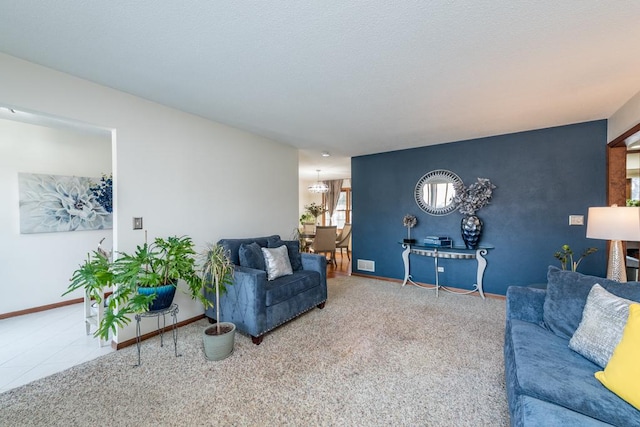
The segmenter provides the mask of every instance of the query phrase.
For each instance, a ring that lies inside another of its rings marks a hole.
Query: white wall
[[[0,198],[4,206],[0,213],[0,287],[6,287],[0,302],[0,314],[7,313],[58,302],[69,283],[70,274],[80,263],[87,252],[95,249],[102,238],[107,238],[104,243],[107,248],[111,247],[112,230],[79,231],[71,232],[20,234],[19,202],[18,197],[18,172],[45,174],[97,177],[111,172],[111,138],[0,119]],[[79,292],[64,299],[79,298],[83,294]]]
[[[150,237],[189,234],[200,250],[207,242],[214,242],[223,237],[242,237],[276,233],[287,237],[298,221],[298,154],[295,148],[148,101],[0,53],[0,103],[22,109],[63,117],[115,130],[114,171],[114,245],[118,250],[130,251],[143,242],[144,232],[131,230],[132,216],[142,216]],[[175,300],[180,306],[179,321],[202,314],[202,308],[179,292]],[[135,337],[134,325],[130,325],[118,334],[118,342]],[[143,328],[143,333],[155,329],[151,319]],[[0,278],[0,288],[12,286]],[[29,264],[26,259],[23,264],[26,268]]]
[[[635,95],[613,114],[608,120],[608,142],[610,142],[640,122],[640,92]]]

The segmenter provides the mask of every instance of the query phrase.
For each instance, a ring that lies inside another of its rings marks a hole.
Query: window
[[[351,188],[343,188],[341,191],[336,208],[332,217],[330,219],[328,213],[323,214],[322,223],[325,225],[336,225],[338,229],[342,229],[345,223],[352,223],[351,200]],[[326,206],[325,196],[323,194],[323,203]]]

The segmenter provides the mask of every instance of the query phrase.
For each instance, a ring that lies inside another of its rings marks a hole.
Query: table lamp
[[[614,205],[610,207],[589,207],[588,212],[586,237],[596,239],[610,240],[611,244],[608,262],[607,273],[607,278],[621,282],[627,282],[626,271],[626,255],[623,250],[622,241],[640,241],[640,207],[619,207]]]

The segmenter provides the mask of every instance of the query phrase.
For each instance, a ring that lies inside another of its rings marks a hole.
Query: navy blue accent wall
[[[569,244],[578,255],[589,246],[598,247],[598,252],[585,258],[577,271],[600,276],[606,275],[606,241],[585,238],[588,206],[606,206],[606,153],[607,121],[603,120],[558,127],[357,157],[352,159],[353,223],[353,272],[401,280],[404,276],[400,241],[407,235],[401,219],[408,213],[416,215],[419,223],[412,230],[412,238],[421,239],[429,234],[451,236],[455,244],[464,245],[460,236],[461,214],[456,211],[446,216],[431,216],[420,209],[414,201],[415,184],[425,173],[437,169],[447,169],[457,174],[467,186],[479,177],[489,178],[496,187],[491,204],[476,213],[485,222],[481,243],[496,246],[487,256],[488,264],[484,280],[484,291],[504,295],[509,285],[525,285],[545,282],[548,265],[561,265],[552,255],[564,244]],[[475,260],[441,260],[440,264],[446,271],[440,275],[440,284],[469,289],[475,281]],[[411,272],[415,281],[434,284],[435,272],[432,258],[411,255]],[[356,268],[358,259],[375,261],[375,272],[360,271]],[[585,226],[568,226],[568,215],[585,215]]]

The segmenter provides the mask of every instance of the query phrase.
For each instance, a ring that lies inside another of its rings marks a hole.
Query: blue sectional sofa
[[[509,411],[512,426],[594,426],[606,425],[627,426],[640,426],[640,412],[606,388],[594,377],[594,373],[604,369],[569,348],[569,342],[582,320],[582,315],[590,290],[597,282],[610,293],[632,301],[640,301],[640,282],[620,283],[601,278],[549,267],[547,289],[509,286],[507,293],[504,355]]]
[[[280,325],[315,307],[323,308],[327,298],[326,260],[324,256],[299,252],[298,241],[282,241],[278,235],[264,237],[237,239],[222,239],[218,243],[224,247],[235,267],[233,284],[227,287],[227,293],[221,296],[220,319],[215,319],[215,312],[213,308],[208,308],[205,314],[212,323],[216,320],[234,323],[238,331],[250,336],[255,344],[260,344],[265,334]],[[275,248],[286,245],[293,273],[272,280],[268,279],[264,260],[258,248]],[[206,295],[213,302],[215,295]],[[255,248],[258,252],[252,252],[250,248]]]

